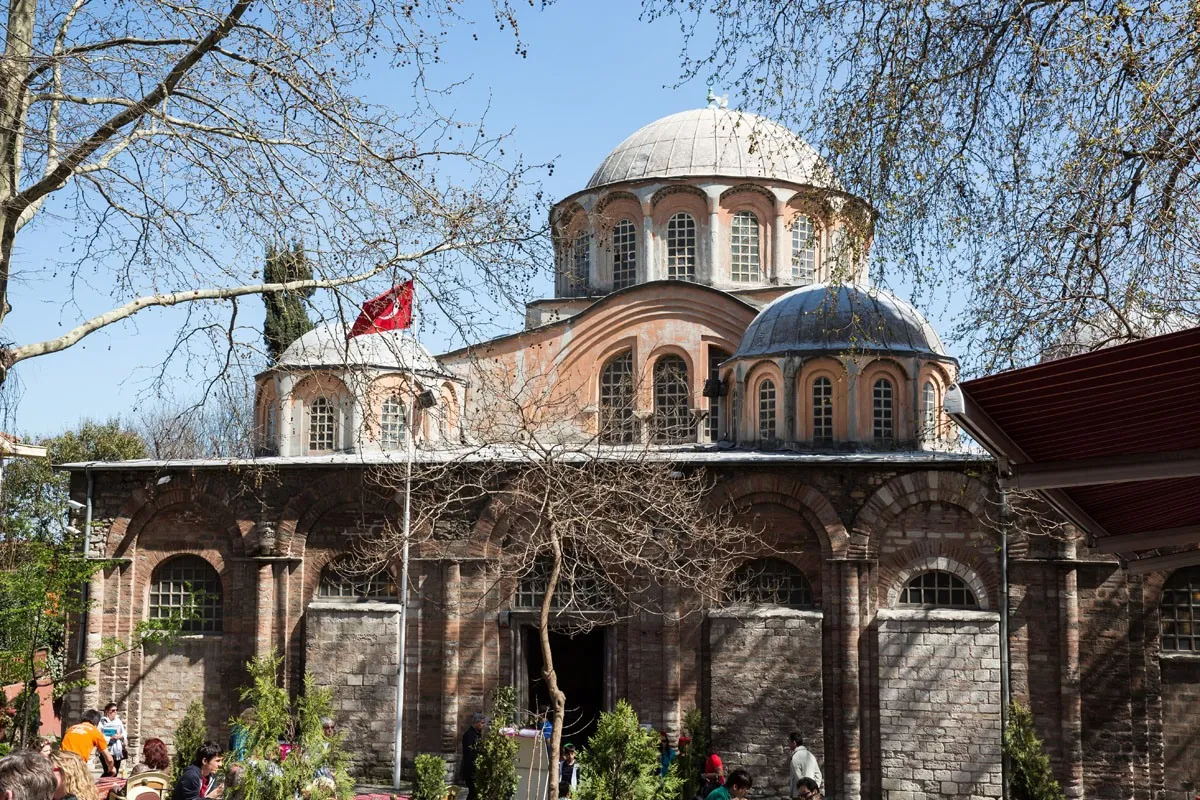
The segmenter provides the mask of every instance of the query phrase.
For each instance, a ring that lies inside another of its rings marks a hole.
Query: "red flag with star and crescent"
[[[386,292],[362,304],[362,311],[347,334],[347,339],[360,335],[408,328],[412,323],[413,313],[414,283],[411,279],[395,286]]]

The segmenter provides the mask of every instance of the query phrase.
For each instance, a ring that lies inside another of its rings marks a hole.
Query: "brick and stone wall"
[[[822,663],[822,612],[769,607],[736,607],[710,612],[708,624],[710,711],[713,744],[725,763],[727,771],[744,766],[754,777],[754,797],[787,797],[788,782],[788,733],[798,730],[823,766],[824,762]]]
[[[1162,684],[1162,721],[1164,752],[1164,785],[1170,791],[1180,791],[1189,785],[1200,789],[1200,727],[1197,723],[1196,712],[1200,707],[1200,655],[1173,655],[1162,657],[1160,668]]]
[[[1001,797],[1000,662],[997,613],[984,611],[883,609],[876,615],[879,644],[879,728],[882,795],[885,800],[920,800]]]

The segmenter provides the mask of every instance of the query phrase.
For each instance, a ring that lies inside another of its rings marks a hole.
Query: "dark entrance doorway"
[[[600,712],[604,710],[605,684],[605,629],[598,627],[585,632],[568,633],[551,631],[549,635],[552,656],[560,688],[566,696],[565,722],[562,742],[582,747],[596,730]],[[542,672],[544,662],[536,627],[526,626],[523,632],[523,643],[529,680],[529,696],[533,710],[542,713],[550,710],[550,697]]]

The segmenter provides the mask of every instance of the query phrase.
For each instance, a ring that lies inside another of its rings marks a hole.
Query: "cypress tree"
[[[1010,797],[1014,800],[1062,800],[1063,794],[1052,773],[1050,762],[1041,742],[1036,735],[1033,717],[1029,709],[1014,701],[1010,706],[1009,719],[1003,737],[1004,751],[1009,758],[1010,770],[1009,779]]]
[[[305,300],[313,294],[313,289],[299,291],[263,294],[266,311],[264,330],[264,339],[271,361],[275,363],[291,343],[314,327],[308,316]],[[311,266],[299,242],[295,242],[288,246],[279,247],[272,244],[265,253],[264,282],[277,283],[311,279],[313,275]]]

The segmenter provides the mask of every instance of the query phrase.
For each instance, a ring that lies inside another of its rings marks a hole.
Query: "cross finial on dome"
[[[709,108],[721,108],[723,109],[728,107],[728,95],[717,96],[714,92],[711,86],[709,85],[706,100]]]

